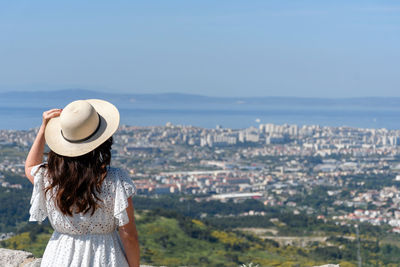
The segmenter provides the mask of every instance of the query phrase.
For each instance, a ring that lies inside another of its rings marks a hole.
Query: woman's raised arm
[[[43,120],[38,133],[30,150],[26,159],[25,166],[25,175],[31,182],[33,184],[35,178],[31,175],[31,171],[33,167],[43,162],[43,155],[45,143],[44,132],[45,134],[45,128],[49,120],[52,118],[59,116],[62,110],[60,109],[51,109],[43,113]]]

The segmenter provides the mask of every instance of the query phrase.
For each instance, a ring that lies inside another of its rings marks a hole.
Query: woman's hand
[[[42,122],[42,126],[44,126],[45,127],[51,118],[54,118],[60,116],[62,109],[50,109],[52,110],[48,110],[44,112],[43,111],[42,118],[43,118]]]

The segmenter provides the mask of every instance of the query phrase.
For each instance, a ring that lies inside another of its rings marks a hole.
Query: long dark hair
[[[49,152],[47,164],[45,166],[51,184],[46,189],[46,193],[52,192],[54,199],[56,205],[62,213],[71,216],[75,213],[80,213],[87,214],[90,210],[92,216],[102,201],[99,197],[101,190],[101,186],[106,176],[111,159],[111,147],[113,143],[112,136],[110,138],[94,150],[84,155],[76,157],[68,157],[59,155],[52,151]]]

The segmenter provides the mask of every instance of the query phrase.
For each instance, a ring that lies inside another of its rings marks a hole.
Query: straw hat
[[[70,103],[64,108],[59,117],[52,118],[48,123],[45,130],[45,138],[47,143],[51,150],[60,155],[70,157],[74,157],[86,154],[99,146],[114,134],[119,125],[120,116],[117,108],[112,104],[106,101],[97,99],[90,99],[88,100],[78,100]]]

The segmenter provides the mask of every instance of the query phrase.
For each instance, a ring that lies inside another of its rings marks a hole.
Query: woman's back
[[[42,265],[47,266],[128,266],[118,234],[116,231],[117,227],[124,225],[129,221],[126,211],[128,205],[128,198],[132,196],[135,192],[135,187],[131,180],[122,170],[115,168],[109,168],[106,178],[103,181],[99,197],[102,201],[99,206],[95,211],[93,215],[89,212],[85,214],[80,213],[69,216],[62,213],[55,205],[55,203],[51,197],[52,192],[45,193],[45,189],[49,184],[45,168],[37,166],[32,169],[32,174],[34,177],[34,190],[32,196],[30,214],[31,214],[30,221],[43,221],[47,216],[55,232],[50,240],[42,261]],[[61,255],[59,258],[52,255]]]
[[[129,266],[139,267],[140,263],[140,251],[134,216],[134,209],[131,196],[135,193],[135,187],[133,183],[125,173],[118,169],[110,168],[112,136],[118,128],[119,122],[119,111],[114,105],[106,101],[97,99],[72,101],[63,109],[53,109],[43,112],[42,123],[25,162],[25,172],[27,177],[34,185],[31,201],[30,221],[43,221],[47,216],[55,230],[48,244],[44,253],[41,266],[92,266]],[[50,149],[47,158],[47,163],[42,164],[44,155],[45,142]]]

